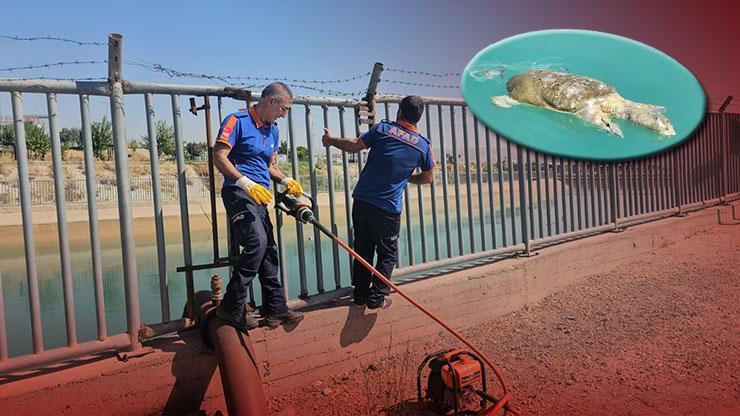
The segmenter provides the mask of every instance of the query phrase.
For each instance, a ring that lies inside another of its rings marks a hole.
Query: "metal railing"
[[[55,204],[55,180],[30,180],[28,183],[31,202],[32,205],[48,205]],[[86,203],[88,196],[86,179],[63,179],[64,201],[70,203]],[[153,178],[130,178],[130,188],[131,200],[135,202],[144,201],[154,201]],[[20,180],[5,180],[0,182],[0,206],[20,206]],[[104,202],[117,201],[117,189],[118,181],[114,179],[98,179],[95,183],[95,191],[88,194],[94,195],[98,202]],[[192,198],[205,198],[209,197],[208,177],[187,177],[188,196]],[[178,177],[165,177],[160,179],[160,193],[163,200],[179,200]],[[221,180],[216,190],[220,190]]]
[[[178,85],[125,81],[112,77],[110,83],[38,80],[23,81],[0,79],[0,92],[11,92],[18,161],[18,186],[8,193],[19,199],[23,220],[23,235],[34,354],[8,357],[4,310],[0,296],[0,374],[108,349],[138,350],[144,338],[193,325],[190,319],[173,320],[170,316],[165,235],[163,229],[162,200],[177,197],[180,208],[183,260],[179,270],[185,273],[188,295],[193,293],[193,271],[231,265],[236,250],[232,245],[224,256],[214,244],[213,263],[194,264],[191,245],[188,199],[209,188],[208,181],[193,181],[185,175],[180,96],[216,97],[219,120],[223,118],[222,98],[241,97],[230,89],[214,86]],[[399,262],[394,278],[459,263],[516,253],[529,254],[534,248],[582,235],[614,230],[638,222],[682,212],[739,197],[740,188],[740,119],[737,115],[709,114],[691,139],[670,151],[644,159],[615,163],[584,162],[546,155],[520,147],[489,130],[473,117],[461,99],[425,97],[426,110],[419,126],[422,134],[430,139],[438,166],[437,179],[429,186],[409,186],[405,191]],[[304,145],[309,149],[308,172],[300,176],[299,163],[292,163],[291,174],[304,182],[304,187],[326,202],[318,204],[315,216],[341,238],[352,242],[351,191],[363,165],[363,154],[351,163],[348,154],[330,148],[323,151],[324,166],[319,168],[317,152],[322,128],[327,127],[345,137],[362,133],[355,112],[357,101],[325,97],[296,97],[286,119],[280,121],[283,137],[287,137],[291,159],[297,161],[297,146]],[[55,195],[67,331],[67,346],[44,351],[31,204],[35,203],[34,181],[30,181],[23,124],[23,93],[47,95],[55,183],[43,195]],[[276,212],[276,229],[281,260],[280,271],[285,290],[289,293],[288,264],[296,269],[298,289],[290,304],[297,306],[324,301],[348,293],[348,282],[341,270],[349,270],[350,258],[319,233]],[[77,344],[67,241],[66,203],[87,201],[98,330],[97,340]],[[102,188],[112,195],[126,195],[118,201],[128,332],[107,335],[97,212]],[[131,223],[131,205],[138,197],[153,201],[161,307],[161,322],[141,324],[137,294],[137,267]],[[86,165],[84,186],[76,183],[71,194],[63,180],[56,101],[57,94],[73,94],[79,97]],[[143,99],[150,145],[151,180],[129,179],[124,135],[123,93]],[[110,96],[115,145],[116,183],[96,179],[91,144],[89,105],[90,95]],[[156,146],[154,95],[169,96],[177,150],[178,184],[161,178]],[[381,115],[391,119],[402,97],[377,95]],[[286,256],[286,239],[295,239],[297,256]],[[111,54],[119,53],[120,39],[112,39]],[[111,74],[120,74],[120,68],[111,68]]]

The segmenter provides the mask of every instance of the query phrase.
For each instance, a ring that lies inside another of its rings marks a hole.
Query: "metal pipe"
[[[484,251],[487,249],[486,245],[485,214],[483,198],[482,175],[482,171],[480,153],[479,123],[477,119],[473,116],[475,147],[476,167],[476,176],[478,196],[479,219],[479,223],[481,238],[481,250]]]
[[[583,198],[582,200],[583,195],[581,187],[581,162],[576,159],[575,163],[576,197],[576,205],[577,203],[576,211],[577,209],[578,227],[579,229],[583,229],[583,213],[584,209]]]
[[[628,177],[628,172],[629,174],[628,167],[629,167],[628,163],[619,163],[619,169],[621,173],[622,193],[622,210],[626,213],[630,212],[629,209],[630,197],[629,199],[628,186],[629,182]]]
[[[639,183],[640,203],[640,213],[644,213],[648,212],[649,208],[648,203],[649,201],[647,193],[648,192],[647,188],[646,171],[647,170],[646,163],[646,158],[642,158],[639,162],[639,169],[640,179]]]
[[[541,166],[539,160],[539,152],[535,152],[536,177],[537,183],[537,197],[538,225],[538,237],[542,237],[544,232],[543,225],[542,203],[541,178]],[[534,229],[533,225],[531,229]]]
[[[462,106],[467,104],[463,99],[459,98],[441,97],[423,97],[424,104],[437,105],[458,105]],[[377,103],[399,103],[404,97],[400,95],[388,94],[377,94],[375,97]]]
[[[655,157],[651,157],[646,159],[647,167],[647,180],[650,203],[650,210],[651,212],[656,210],[656,201],[655,178]]]
[[[2,275],[2,271],[0,269],[0,363],[8,359],[8,348],[5,315]]]
[[[486,153],[487,166],[488,194],[490,217],[490,224],[492,240],[492,248],[494,249],[498,248],[496,228],[496,221],[493,185],[493,169],[494,165],[492,161],[491,142],[489,129],[484,127],[485,131]]]
[[[516,205],[514,197],[513,174],[514,173],[511,149],[511,143],[507,138],[506,143],[507,149],[508,171],[510,213],[511,215],[511,222],[512,242],[514,245],[517,241],[516,221],[515,208]],[[518,169],[522,169],[519,166]]]
[[[58,109],[56,93],[47,93],[48,120],[51,143],[55,198],[62,281],[67,339],[67,346],[74,346],[77,342],[74,296],[72,280],[72,273],[67,220],[63,163],[63,158],[58,123]]]
[[[336,221],[334,185],[334,181],[333,164],[331,146],[326,146],[325,151],[327,164],[328,186],[329,199],[330,219],[332,232],[336,235],[338,233]],[[339,256],[338,245],[332,241],[332,252],[335,287],[338,290],[341,286]],[[328,106],[322,106],[324,128],[329,129],[328,112]]]
[[[545,168],[545,177],[544,181],[545,189],[546,211],[547,227],[547,235],[550,236],[552,235],[552,220],[550,198],[550,176],[549,178],[550,166],[552,164],[554,168],[554,158],[550,156],[543,156]],[[541,234],[540,237],[544,237]]]
[[[552,182],[553,200],[553,204],[555,207],[555,234],[560,234],[560,206],[558,203],[558,176],[560,179],[560,184],[561,188],[565,189],[565,175],[563,175],[563,157],[560,158],[560,166],[558,167],[555,157],[552,157]],[[565,222],[563,222],[563,231],[566,231]],[[564,208],[562,212],[566,212]],[[563,214],[563,218],[565,218],[565,214]],[[560,195],[566,195],[564,193]]]
[[[630,209],[629,211],[630,215],[635,215],[639,211],[637,185],[637,161],[631,161],[626,164],[628,171],[628,176],[629,196]]]
[[[306,136],[307,142],[310,183],[311,195],[315,198],[318,194],[316,180],[316,170],[313,156],[310,113],[310,106],[306,105],[305,110]],[[321,234],[318,228],[314,227],[314,234],[315,262],[317,285],[317,290],[320,294],[324,292],[323,273],[323,266],[321,246]],[[319,205],[315,204],[313,208],[313,212],[316,219],[320,221]]]
[[[534,204],[532,187],[533,185],[532,181],[531,162],[530,151],[527,147],[526,152],[526,170],[522,174],[522,178],[526,174],[527,196],[529,203],[528,202],[529,223],[528,221],[529,229],[529,238],[532,239],[534,238]],[[522,149],[519,146],[518,149]]]
[[[352,201],[350,195],[350,186],[349,167],[347,153],[346,151],[342,150],[341,154],[343,171],[343,187],[345,204],[345,208],[347,231],[347,240],[351,247],[353,245],[353,240],[352,211]],[[340,133],[340,137],[346,137],[345,132],[345,126],[344,115],[345,109],[342,105],[339,109]],[[351,256],[348,255],[349,269],[351,275],[353,268],[353,262]]]
[[[608,217],[608,210],[609,208],[607,203],[608,195],[608,165],[604,165],[600,167],[599,177],[600,175],[601,197],[601,203],[603,207],[603,223],[605,224],[609,222]]]
[[[296,221],[297,246],[299,265],[299,275],[300,291],[299,296],[304,297],[308,296],[308,290],[307,285],[304,243],[303,227],[301,221]],[[297,148],[293,127],[293,108],[291,107],[288,111],[288,127],[289,145],[291,153],[291,173],[294,178],[299,178]]]
[[[520,218],[522,241],[525,246],[524,252],[526,256],[530,254],[530,244],[529,246],[530,236],[528,227],[527,210],[527,202],[525,192],[525,171],[523,165],[522,147],[517,146],[517,157],[518,171],[519,193]]]
[[[588,183],[591,199],[591,227],[595,227],[602,224],[596,224],[596,190],[594,184],[594,178],[595,174],[594,169],[594,162],[589,162],[588,166],[589,170],[589,178]],[[624,175],[621,176],[624,178]]]
[[[156,134],[155,118],[155,114],[153,106],[153,98],[151,92],[144,95],[145,101],[145,107],[147,119],[147,131],[149,143],[149,151],[152,182],[153,204],[156,238],[161,311],[162,318],[164,322],[168,322],[170,319],[168,284],[168,278],[166,264],[166,249],[164,229],[163,206],[162,207],[158,146]]]
[[[20,80],[0,78],[0,91],[8,92],[21,91],[31,93],[57,93],[94,95],[101,96],[106,96],[110,95],[108,82],[88,82],[68,80],[57,80],[35,79]]]
[[[268,414],[267,401],[262,385],[262,381],[259,371],[259,366],[250,335],[241,331],[222,321],[214,318],[216,303],[212,301],[212,295],[210,291],[202,291],[197,293],[198,312],[199,320],[205,327],[202,331],[203,336],[213,349],[219,366],[219,371],[228,413],[231,415],[264,416]]]
[[[219,240],[218,219],[216,203],[215,172],[213,158],[213,147],[215,143],[212,136],[211,115],[210,97],[206,95],[204,98],[204,103],[203,108],[205,111],[206,137],[207,143],[207,158],[209,179],[209,199],[211,211],[211,227],[213,250],[213,260],[217,262],[220,257]]]
[[[440,253],[440,245],[438,227],[437,211],[436,198],[437,200],[436,191],[436,180],[433,180],[430,186],[431,199],[432,211],[433,233],[435,260],[439,260],[441,258]],[[426,119],[426,129],[428,137],[430,141],[430,147],[432,142],[431,125],[429,111],[430,113],[430,106],[426,105],[425,111]],[[444,158],[444,154],[440,157],[436,158],[434,170],[440,169],[437,165],[439,160]],[[426,250],[424,250],[425,254]]]
[[[133,228],[128,157],[125,128],[125,115],[122,85],[122,35],[110,33],[108,40],[108,77],[111,93],[110,101],[114,148],[118,198],[118,210],[120,225],[126,307],[128,330],[131,342],[130,347],[132,351],[141,348],[138,332],[140,325],[140,314],[138,292],[138,278]]]
[[[407,242],[409,265],[413,265],[415,262],[414,254],[413,235],[413,227],[411,213],[409,189],[408,184],[404,188],[405,221],[406,224]],[[397,265],[400,264],[400,256],[397,256]]]
[[[450,106],[451,132],[452,139],[453,167],[454,171],[453,173],[454,183],[457,233],[458,239],[458,255],[464,255],[463,237],[461,213],[460,188],[459,172],[456,135],[455,122],[455,111],[454,106]]]
[[[449,201],[447,170],[447,159],[444,141],[442,114],[442,106],[438,104],[438,117],[440,141],[440,152],[442,163],[443,200],[445,219],[445,232],[447,252],[447,257],[452,257],[451,228],[450,222]]]
[[[289,299],[289,285],[287,267],[287,259],[285,249],[285,242],[283,236],[282,229],[284,224],[283,217],[283,211],[281,210],[275,204],[278,249],[279,253],[279,268],[282,288],[286,299]],[[273,180],[273,191],[276,195],[279,191],[277,182]]]
[[[34,354],[40,354],[43,350],[43,341],[37,267],[36,262],[35,243],[31,205],[31,200],[25,131],[21,92],[13,91],[12,96],[12,105],[14,129],[16,144],[15,150],[18,169],[19,193],[21,208],[26,266],[33,346]]]
[[[416,185],[417,192],[419,216],[419,223],[421,242],[421,246],[422,262],[428,262],[427,250],[426,231],[424,194],[422,185]],[[430,128],[428,109],[428,105],[425,109],[425,129],[426,127],[425,134],[427,139],[429,138]],[[431,157],[433,158],[433,154],[431,154],[431,141],[430,144],[429,149]]]
[[[231,97],[237,99],[244,99],[240,96],[235,96],[235,89],[214,85],[197,85],[171,84],[126,80],[123,84],[125,94],[142,94],[147,93],[171,95],[193,95],[204,96]],[[359,101],[355,99],[350,99],[330,97],[294,96],[291,104],[298,105],[305,105],[352,106],[356,105]],[[261,96],[258,92],[251,92],[250,99],[252,101],[258,100]]]
[[[505,211],[506,211],[504,194],[503,185],[503,166],[501,154],[501,139],[499,135],[495,134],[496,138],[497,148],[497,160],[498,172],[499,198],[500,213],[501,217],[502,237],[502,246],[507,246],[506,216]]]
[[[107,335],[102,265],[98,218],[97,213],[97,200],[96,191],[97,183],[95,175],[89,106],[89,96],[80,94],[81,126],[81,137],[84,147],[85,178],[88,212],[89,231],[91,247],[91,258],[93,273],[95,306],[98,340],[105,340]]]
[[[570,159],[567,160],[568,172],[568,188],[569,186],[568,195],[568,202],[570,225],[570,230],[573,231],[575,230],[575,219],[574,200],[573,167],[572,168],[573,161]]]
[[[14,357],[0,363],[0,375],[10,374],[19,370],[26,370],[43,366],[52,363],[82,356],[90,355],[113,350],[121,350],[129,347],[132,343],[129,334],[125,333],[121,333],[107,338],[104,340],[97,340],[79,343],[71,347],[62,347],[40,352],[37,354]]]
[[[616,172],[616,163],[612,163],[608,166],[610,166],[610,202],[611,222],[613,222],[616,229],[618,218],[618,208],[616,202],[617,189]]]
[[[474,229],[474,215],[472,199],[472,191],[470,170],[469,140],[468,142],[468,126],[466,106],[462,106],[462,113],[463,141],[463,150],[465,166],[466,195],[469,236],[470,252],[476,252]]]
[[[179,95],[173,94],[171,97],[171,104],[173,115],[173,125],[175,137],[176,157],[176,161],[178,173],[178,197],[179,201],[183,247],[184,263],[186,267],[192,265],[192,253],[189,220],[189,212],[187,186],[187,179],[185,169],[181,120],[181,111],[179,101]],[[187,317],[192,319],[195,317],[194,292],[194,278],[192,270],[186,270],[187,310]]]

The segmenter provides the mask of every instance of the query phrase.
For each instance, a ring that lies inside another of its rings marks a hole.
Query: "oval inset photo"
[[[463,96],[471,111],[492,130],[521,145],[544,153],[571,158],[601,161],[626,160],[650,155],[673,147],[688,137],[698,126],[705,114],[706,98],[699,82],[689,70],[665,53],[642,43],[623,37],[599,32],[580,30],[548,30],[527,33],[508,38],[489,46],[477,54],[466,67],[462,75],[461,86]]]

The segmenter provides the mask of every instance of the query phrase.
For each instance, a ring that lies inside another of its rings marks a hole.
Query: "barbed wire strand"
[[[411,82],[396,80],[392,80],[382,79],[381,83],[383,82],[393,84],[397,84],[415,86],[429,87],[440,88],[453,89],[457,89],[460,87],[456,85],[449,85],[435,84],[425,83]]]
[[[77,65],[96,64],[107,63],[107,60],[97,60],[81,61],[78,60],[74,61],[63,61],[51,63],[32,65],[25,66],[11,67],[0,68],[0,72],[9,72],[13,71],[46,68],[61,66]]]
[[[430,72],[424,71],[414,70],[410,70],[394,68],[384,68],[384,71],[395,72],[412,75],[423,75],[440,78],[447,77],[451,77],[455,76],[457,77],[461,76],[461,72],[437,73]]]
[[[164,73],[171,77],[182,78],[193,78],[216,79],[227,81],[242,81],[246,80],[253,81],[278,81],[308,84],[320,84],[322,85],[344,83],[368,77],[372,73],[368,72],[350,77],[340,79],[328,80],[310,80],[290,78],[268,77],[246,76],[220,75],[212,75],[181,71],[167,67],[157,63],[153,63],[150,68],[155,71]],[[146,67],[146,65],[134,63],[136,65]]]
[[[99,77],[73,78],[69,77],[51,77],[42,76],[38,77],[33,77],[19,78],[17,77],[3,78],[15,81],[28,81],[41,80],[64,81],[106,81],[107,77],[103,76]]]
[[[47,36],[29,37],[23,37],[11,35],[0,35],[0,39],[3,39],[15,41],[42,41],[46,40],[51,41],[56,41],[76,44],[82,46],[106,46],[108,43],[96,42],[88,42],[48,35]]]

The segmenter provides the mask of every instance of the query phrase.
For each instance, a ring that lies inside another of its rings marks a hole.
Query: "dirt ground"
[[[679,242],[662,248],[653,255],[606,273],[590,277],[519,311],[483,325],[466,329],[462,332],[484,351],[499,367],[508,385],[513,404],[526,415],[665,415],[679,414],[740,415],[740,305],[740,225],[717,225],[701,230]],[[310,383],[298,390],[270,399],[271,410],[278,415],[423,415],[434,414],[416,405],[416,370],[426,353],[462,345],[445,335],[420,351],[411,351],[381,362],[364,362],[354,371]]]

